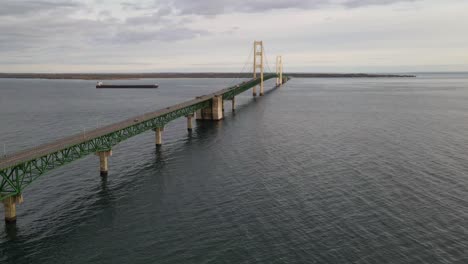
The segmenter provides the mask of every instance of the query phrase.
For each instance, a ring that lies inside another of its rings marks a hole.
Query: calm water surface
[[[18,222],[16,226],[6,226],[0,220],[0,263],[468,263],[468,74],[431,74],[412,79],[293,79],[284,87],[254,101],[248,92],[238,97],[238,110],[234,116],[230,111],[230,103],[226,103],[226,118],[221,122],[198,123],[192,135],[187,133],[184,118],[170,123],[164,133],[164,146],[156,150],[152,131],[145,133],[117,145],[110,160],[110,176],[101,180],[97,156],[91,156],[46,174],[25,191],[23,204],[18,207]],[[233,80],[221,79],[179,79],[145,80],[139,82],[160,83],[160,88],[153,90],[95,90],[93,81],[0,79],[0,151],[12,152],[117,121],[145,112],[158,109],[226,87]]]

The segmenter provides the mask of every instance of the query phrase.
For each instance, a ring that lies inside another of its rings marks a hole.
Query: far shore
[[[0,73],[0,78],[36,79],[65,79],[88,80],[127,80],[131,79],[164,78],[251,78],[253,74],[249,73],[240,74],[238,73]],[[349,73],[286,73],[284,74],[290,77],[307,78],[402,78],[417,77],[414,75],[379,74]]]

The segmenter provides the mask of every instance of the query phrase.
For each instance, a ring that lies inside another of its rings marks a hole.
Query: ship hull
[[[125,88],[123,89],[131,88],[142,89],[140,88],[149,89],[154,89],[159,87],[159,85],[134,85],[130,84],[118,85],[108,85],[102,84],[104,85],[96,85],[96,88],[100,89],[105,88],[114,88],[112,89]]]

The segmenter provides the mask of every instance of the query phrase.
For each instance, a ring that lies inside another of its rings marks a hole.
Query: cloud
[[[274,1],[264,0],[249,0],[251,1],[243,0],[234,1],[226,0],[203,0],[199,1],[181,0],[172,0],[171,5],[182,14],[207,15],[216,15],[230,13],[258,13],[272,10],[296,8],[316,8],[325,4],[328,4],[328,0],[305,1],[301,0],[278,0]]]
[[[124,8],[123,9],[132,11],[139,10],[146,10],[152,7],[152,5],[150,6],[141,4],[141,3],[126,2],[122,2],[120,5]]]
[[[211,0],[31,0],[0,0],[0,71],[14,71],[11,69],[33,69],[37,71],[77,69],[127,69],[161,70],[185,68],[195,70],[204,63],[207,70],[218,70],[217,65],[226,61],[237,61],[248,52],[253,39],[261,39],[266,42],[269,55],[284,54],[290,64],[302,67],[312,64],[322,64],[324,60],[329,61],[329,66],[346,67],[359,63],[363,65],[375,65],[375,58],[381,58],[380,64],[408,64],[441,63],[455,65],[465,59],[467,39],[464,26],[468,21],[462,13],[468,6],[468,2],[461,0],[449,0],[443,3],[437,0]],[[231,68],[237,70],[237,64]]]
[[[170,6],[176,10],[181,14],[185,14],[211,16],[232,13],[259,13],[272,10],[291,9],[316,9],[328,6],[335,6],[333,5],[343,6],[347,8],[355,8],[376,5],[388,5],[401,2],[413,2],[419,0],[308,0],[277,0],[273,1],[269,0],[239,0],[235,1],[229,0],[199,0],[195,1],[191,0],[172,0],[166,5]],[[155,5],[161,5],[161,1],[157,1]]]
[[[152,11],[152,12],[148,14],[138,15],[130,17],[126,19],[127,24],[139,25],[140,24],[156,24],[162,22],[168,22],[171,20],[169,19],[174,19],[172,9],[167,6],[164,6],[159,8],[154,11],[152,9],[148,9]]]
[[[191,16],[212,16],[235,13],[254,13],[274,10],[291,9],[317,9],[324,6],[339,5],[348,8],[356,8],[371,5],[390,4],[400,2],[411,2],[416,0],[289,0],[239,0],[235,1],[227,0],[180,0],[156,1],[143,4],[139,2],[124,2],[118,4],[127,13],[123,18],[108,9],[97,10],[95,5],[86,2],[58,0],[3,0],[0,12],[0,51],[16,50],[35,47],[44,43],[55,45],[50,42],[56,41],[60,45],[64,45],[59,41],[68,41],[80,42],[84,44],[107,40],[107,43],[127,44],[157,41],[172,41],[185,40],[209,35],[209,31],[191,28],[192,21]],[[222,32],[232,32],[237,31],[230,26]],[[81,12],[89,15],[82,17],[72,16]],[[96,10],[94,17],[87,14]]]
[[[163,42],[175,41],[191,39],[204,35],[208,35],[210,33],[208,31],[200,30],[195,30],[187,28],[181,27],[174,27],[168,28],[164,28],[151,30],[139,30],[131,29],[119,31],[116,35],[114,35],[107,39],[101,39],[101,40],[114,43],[124,44],[141,43],[155,41],[165,41]]]
[[[78,8],[82,6],[80,3],[72,1],[64,1],[62,0],[58,1],[36,0],[32,1],[18,0],[3,0],[1,4],[0,12],[0,16],[14,16],[25,15],[33,13],[38,13],[56,10],[63,9],[67,9]]]
[[[343,3],[344,6],[350,8],[355,8],[367,6],[376,5],[388,5],[400,2],[415,2],[419,0],[350,0]]]
[[[57,47],[68,47],[68,52],[83,50],[91,46],[96,48],[103,45],[128,45],[159,41],[163,42],[185,40],[209,34],[204,30],[192,29],[188,26],[190,19],[182,19],[171,14],[171,10],[166,7],[154,8],[143,13],[139,12],[129,15],[123,19],[115,15],[111,6],[105,6],[100,10],[97,6],[74,1],[55,1],[49,0],[27,1],[19,0],[3,2],[0,11],[0,55],[11,56],[19,52],[42,52],[57,49]],[[59,51],[65,53],[64,48]],[[127,9],[131,5],[127,4]]]

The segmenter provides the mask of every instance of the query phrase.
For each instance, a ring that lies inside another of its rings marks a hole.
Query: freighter
[[[141,85],[137,84],[105,84],[102,82],[97,82],[96,87],[97,88],[157,88],[160,86],[157,84],[145,84]]]

